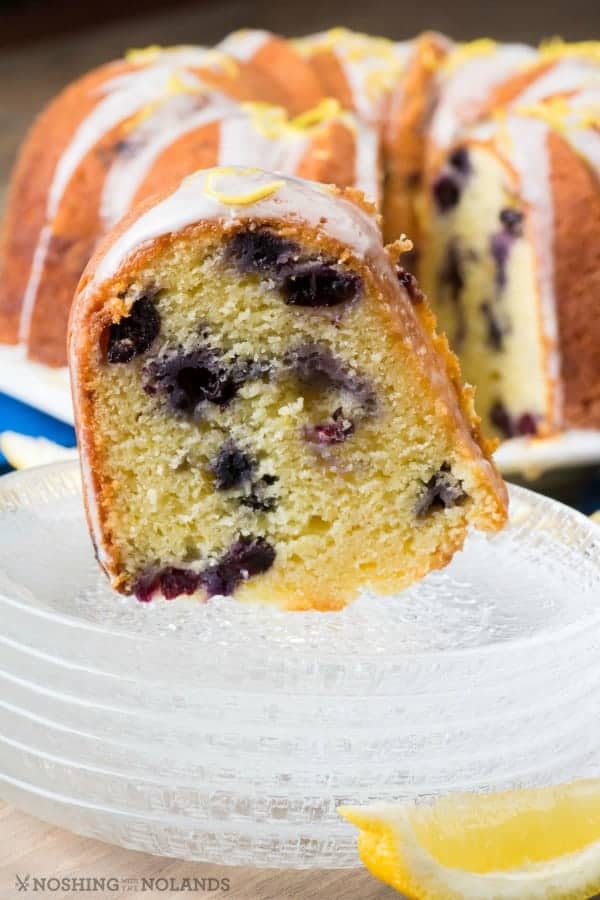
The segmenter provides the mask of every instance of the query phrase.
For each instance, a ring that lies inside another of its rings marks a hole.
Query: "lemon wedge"
[[[590,516],[591,520],[599,524],[600,524],[600,510],[598,510]]]
[[[16,469],[24,469],[53,462],[77,458],[77,451],[55,443],[44,438],[37,438],[9,431],[0,434],[0,450],[4,455],[11,466]]]
[[[362,861],[372,874],[413,900],[588,900],[600,891],[600,780],[582,781],[565,786],[520,790],[497,794],[469,794],[449,796],[427,805],[408,804],[379,804],[363,807],[345,806],[338,808],[341,814],[360,829],[358,848]]]

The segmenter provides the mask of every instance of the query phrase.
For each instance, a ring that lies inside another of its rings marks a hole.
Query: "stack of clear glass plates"
[[[431,797],[452,791],[487,790],[563,781],[599,773],[600,735],[597,712],[600,687],[600,529],[574,511],[522,489],[511,488],[511,523],[504,533],[490,537],[474,533],[450,566],[397,597],[364,597],[341,613],[285,613],[263,605],[242,605],[230,599],[161,601],[145,604],[113,594],[96,564],[84,522],[77,464],[63,463],[6,477],[0,483],[0,795],[32,813],[80,833],[154,853],[220,863],[292,867],[357,865],[353,829],[336,815],[338,803]]]

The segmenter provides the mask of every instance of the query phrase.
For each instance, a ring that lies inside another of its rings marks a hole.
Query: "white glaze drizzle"
[[[239,167],[226,170],[216,169],[204,170],[186,178],[173,193],[139,218],[109,248],[97,267],[89,289],[96,289],[98,284],[114,276],[124,261],[142,245],[165,234],[178,232],[190,224],[202,221],[220,221],[230,223],[251,218],[295,221],[306,224],[339,241],[350,249],[357,257],[364,258],[367,254],[381,252],[381,235],[375,219],[353,203],[333,194],[326,188],[316,183],[289,177],[281,177],[282,184],[268,196],[247,204],[220,202],[206,190],[209,179],[216,179],[219,191],[226,195],[253,192],[272,185],[280,177],[261,170],[249,170]]]
[[[575,91],[579,92],[588,85],[600,85],[600,67],[592,62],[581,59],[568,57],[557,61],[554,65],[541,75],[512,101],[511,107],[533,104],[550,97]]]
[[[46,222],[39,234],[27,285],[25,290],[19,325],[19,340],[27,343],[33,310],[50,241],[51,224],[58,211],[65,189],[76,170],[86,155],[112,128],[150,103],[168,89],[169,80],[174,72],[180,67],[182,58],[199,63],[208,53],[202,48],[186,48],[183,52],[160,54],[156,64],[121,75],[104,83],[97,93],[101,98],[88,115],[83,119],[59,160],[54,172],[48,195],[46,211]],[[198,85],[202,84],[190,72],[186,77]]]
[[[448,148],[457,137],[463,127],[471,121],[492,90],[503,82],[520,67],[535,57],[535,51],[528,46],[516,44],[498,45],[492,53],[484,53],[467,58],[461,65],[447,73],[441,72],[438,78],[439,99],[429,126],[429,138],[438,149]]]
[[[20,315],[18,338],[19,342],[25,344],[29,335],[35,302],[39,287],[44,264],[52,235],[51,225],[44,225],[40,233],[33,257],[28,280],[23,298]]]
[[[371,124],[380,124],[385,102],[393,90],[394,84],[399,79],[401,70],[407,62],[409,51],[409,44],[398,43],[393,45],[393,53],[397,67],[397,78],[394,78],[394,64],[390,62],[385,62],[377,55],[366,55],[359,60],[354,60],[348,55],[337,52],[338,58],[343,68],[352,93],[354,106],[358,115],[365,121]],[[370,79],[380,77],[389,77],[390,83],[387,90],[374,90]]]
[[[94,487],[94,480],[88,455],[80,445],[79,457],[83,491],[88,521],[98,560],[101,565],[106,566],[109,560],[109,556],[106,550],[103,532],[100,518],[97,493]],[[80,395],[77,387],[79,383],[79,357],[75,350],[75,341],[70,335],[69,344],[69,371],[70,375],[74,422],[82,422],[80,410]]]
[[[131,133],[130,138],[135,151],[129,156],[124,155],[115,159],[109,170],[103,188],[100,211],[103,226],[107,231],[116,224],[128,210],[139,188],[162,151],[187,133],[203,127],[238,109],[237,105],[224,95],[212,91],[201,97],[183,94],[170,98],[147,120]],[[203,101],[205,105],[198,110],[198,103]]]
[[[291,175],[295,173],[310,142],[309,132],[288,130],[275,138],[268,137],[260,132],[253,124],[250,116],[240,110],[237,115],[228,117],[221,122],[218,162],[220,166],[231,166],[242,163],[246,166],[258,166],[272,172],[282,172]]]
[[[47,215],[50,220],[55,216],[69,181],[84,158],[103,136],[123,121],[168,92],[170,78],[176,69],[172,61],[168,63],[158,63],[153,66],[121,76],[106,83],[102,89],[103,98],[81,122],[74,136],[62,155],[56,167],[49,193]],[[192,75],[186,74],[191,86],[203,87],[201,82]]]
[[[373,125],[381,124],[385,104],[397,83],[410,55],[412,42],[393,42],[354,32],[341,28],[314,34],[300,39],[296,42],[301,52],[309,55],[318,49],[326,49],[335,55],[342,69],[351,92],[354,108],[363,121]],[[378,79],[382,83],[377,87]]]
[[[600,175],[600,132],[591,128],[583,128],[571,127],[568,131],[568,141],[575,149],[593,168],[597,175]]]
[[[380,174],[379,156],[380,146],[378,132],[372,127],[358,123],[355,133],[355,151],[356,155],[355,168],[355,186],[364,193],[365,197],[380,207],[382,190]]]
[[[586,87],[568,101],[568,111],[564,136],[575,149],[592,167],[596,174],[600,176],[600,78],[594,87]]]
[[[241,29],[229,35],[217,45],[217,50],[227,54],[242,62],[249,62],[272,37],[268,31],[259,29]]]

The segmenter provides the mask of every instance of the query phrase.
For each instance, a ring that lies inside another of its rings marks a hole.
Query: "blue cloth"
[[[28,435],[45,437],[67,447],[73,447],[76,443],[75,433],[72,427],[50,416],[16,400],[0,392],[0,431],[11,430]],[[588,470],[582,484],[565,496],[561,496],[561,491],[556,489],[556,484],[548,493],[588,514],[600,509],[600,470]],[[0,452],[0,475],[11,469],[5,458]]]
[[[38,410],[4,394],[0,393],[0,431],[10,430],[37,437],[42,436],[61,444],[66,447],[74,447],[76,442],[74,428]],[[9,470],[6,460],[0,452],[0,472]]]

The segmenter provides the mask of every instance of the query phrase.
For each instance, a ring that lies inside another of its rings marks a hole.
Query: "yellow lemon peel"
[[[213,48],[208,50],[202,62],[202,64],[214,69],[220,69],[226,73],[230,78],[234,79],[239,76],[239,66],[236,60],[227,54]]]
[[[262,102],[248,102],[243,104],[243,108],[250,113],[253,127],[263,136],[272,139],[276,139],[288,134],[309,132],[336,119],[341,119],[351,127],[356,127],[350,115],[343,111],[338,100],[331,98],[325,98],[317,106],[291,119],[283,108]]]
[[[584,129],[590,128],[592,129],[600,127],[600,111],[592,108],[584,109],[579,111],[579,117],[576,123],[577,127]]]
[[[128,62],[137,63],[145,63],[150,62],[156,58],[167,49],[159,44],[153,44],[143,48],[131,48],[126,51],[125,58]]]
[[[474,58],[494,54],[497,50],[497,42],[488,38],[483,38],[459,45],[444,61],[440,67],[445,73],[450,74],[466,62]]]
[[[166,85],[165,92],[166,96],[172,96],[183,93],[194,94],[199,94],[204,92],[205,90],[201,84],[187,81],[183,78],[181,73],[177,72],[172,72],[169,77]]]
[[[360,32],[356,32],[343,27],[335,27],[321,34],[296,40],[294,44],[299,51],[306,55],[310,55],[316,50],[329,50],[337,53],[350,62],[360,62],[368,58],[378,58],[389,63],[401,65],[401,61],[396,54],[394,42],[386,38],[376,37]]]
[[[155,113],[160,104],[158,100],[155,100],[146,104],[142,107],[134,114],[122,123],[122,130],[124,134],[128,134],[135,130]]]
[[[566,57],[577,57],[600,63],[600,41],[565,42],[561,37],[555,37],[544,41],[540,44],[539,51],[540,55],[546,60],[558,59]]]
[[[570,107],[567,101],[564,97],[553,97],[535,104],[520,106],[516,107],[515,111],[516,115],[538,118],[542,120],[555,130],[561,132],[565,130],[567,122],[567,118],[570,112]]]
[[[306,130],[322,124],[324,122],[340,116],[342,113],[342,109],[338,100],[334,98],[325,98],[316,106],[310,109],[290,120],[290,126],[295,129],[300,130]]]
[[[339,807],[340,814],[359,828],[358,849],[363,862],[372,874],[414,900],[454,900],[501,896],[507,900],[537,900],[551,896],[557,900],[584,900],[600,891],[600,780],[581,780],[570,784],[510,791],[493,794],[460,794],[444,797],[430,804],[400,803],[383,803],[365,807]]]
[[[255,188],[247,193],[234,194],[219,190],[215,184],[216,180],[223,175],[235,174],[241,176],[255,174],[261,170],[250,168],[238,170],[228,167],[221,167],[211,171],[205,178],[203,189],[205,194],[226,205],[251,205],[271,195],[284,186],[285,182],[281,180],[275,180]]]

